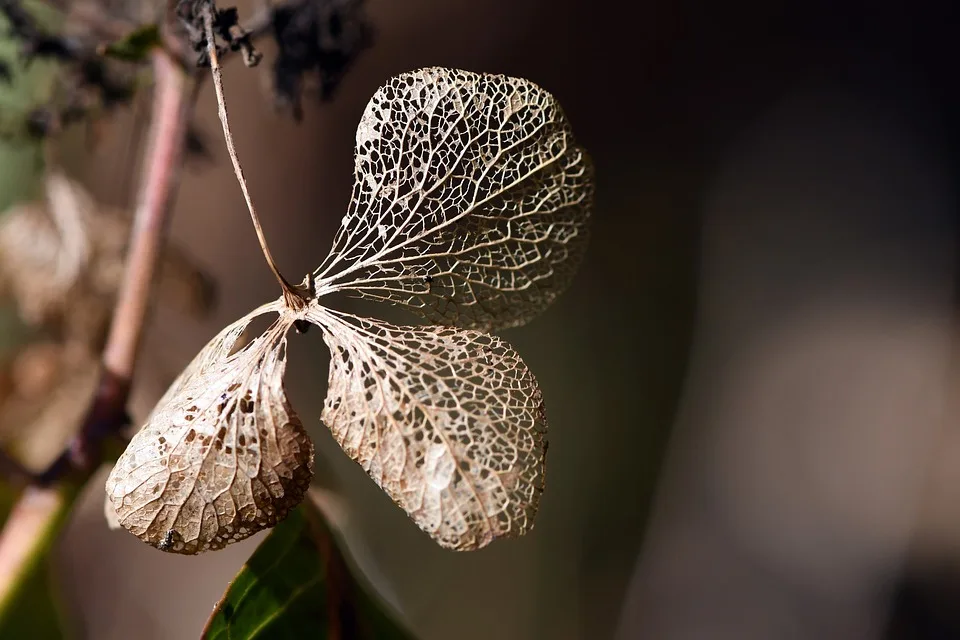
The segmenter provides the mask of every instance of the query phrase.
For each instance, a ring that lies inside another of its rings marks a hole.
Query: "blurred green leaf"
[[[0,595],[0,638],[30,638],[34,640],[56,639],[67,637],[50,570],[50,552],[67,517],[77,492],[75,488],[17,490],[5,483],[0,483],[0,519],[4,524],[4,552],[12,547],[11,538],[18,535],[16,553],[5,558],[15,575],[7,576],[9,588]],[[9,75],[0,84],[0,124],[5,135],[0,138],[0,213],[19,201],[36,199],[43,193],[43,141],[28,138],[24,135],[26,119],[32,110],[49,102],[54,94],[58,64],[49,60],[37,59],[27,64],[20,55],[22,44],[11,36],[7,20],[0,14],[0,62]],[[23,0],[23,5],[45,28],[56,28],[62,22],[59,13],[49,5],[38,0]],[[24,336],[4,324],[5,342],[15,342]]]
[[[62,608],[57,597],[57,589],[52,571],[50,555],[59,533],[66,521],[78,492],[76,487],[65,485],[58,488],[28,488],[18,495],[3,484],[4,488],[0,493],[0,507],[9,516],[4,523],[4,535],[23,543],[18,553],[22,561],[18,563],[17,575],[10,578],[10,589],[0,600],[0,638],[29,638],[33,640],[52,640],[70,637]],[[8,539],[3,552],[8,553],[11,548]]]
[[[136,29],[121,39],[106,46],[103,50],[103,55],[126,61],[137,62],[145,60],[153,49],[161,44],[161,40],[158,26],[154,24],[149,24]]]
[[[201,637],[212,640],[293,639],[305,638],[410,639],[412,635],[397,622],[393,613],[354,575],[321,511],[309,498],[269,534],[242,568],[215,609]]]
[[[37,198],[42,194],[43,178],[43,154],[42,141],[24,138],[24,124],[29,113],[37,107],[46,104],[53,98],[58,64],[48,59],[36,59],[27,64],[20,55],[21,43],[10,35],[8,20],[0,13],[0,61],[10,72],[10,78],[0,82],[0,122],[4,136],[0,138],[0,213],[16,202]],[[37,0],[23,0],[22,4],[45,28],[55,28],[62,22],[59,13],[48,4]]]

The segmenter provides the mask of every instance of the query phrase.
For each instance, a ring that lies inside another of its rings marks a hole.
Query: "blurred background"
[[[598,185],[592,244],[581,273],[568,293],[533,324],[506,332],[543,387],[551,431],[547,487],[534,533],[475,553],[455,555],[436,546],[341,452],[319,421],[328,360],[319,334],[293,337],[288,381],[292,402],[316,439],[319,478],[342,493],[340,516],[357,561],[422,639],[539,638],[960,638],[960,414],[956,313],[958,258],[957,172],[960,143],[956,3],[830,2],[539,0],[368,0],[376,41],[348,73],[331,104],[307,104],[302,124],[273,112],[259,74],[232,63],[224,75],[237,142],[271,244],[285,274],[307,273],[324,258],[351,191],[353,133],[367,99],[388,76],[422,66],[440,65],[528,77],[557,96],[597,166]],[[194,638],[226,584],[261,538],[195,558],[161,555],[126,533],[106,530],[101,482],[95,481],[71,525],[58,557],[79,623],[90,638]],[[198,118],[215,160],[189,164],[177,201],[171,236],[218,280],[221,302],[214,317],[200,323],[160,310],[151,323],[138,378],[141,393],[167,382],[219,328],[278,292],[262,261],[220,139],[212,87],[203,88]],[[82,177],[106,202],[129,203],[127,139],[122,136],[83,163]]]

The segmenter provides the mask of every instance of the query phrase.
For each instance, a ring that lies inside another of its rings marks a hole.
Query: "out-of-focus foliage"
[[[9,211],[0,222],[0,292],[12,298],[26,323],[54,330],[63,340],[88,346],[93,353],[99,353],[122,277],[131,224],[126,213],[97,203],[81,185],[52,171],[46,180],[47,199],[43,202],[25,203]],[[194,315],[204,315],[212,306],[213,284],[191,261],[174,248],[168,248],[162,258],[158,292],[164,302]]]
[[[122,60],[134,62],[144,61],[152,49],[159,45],[161,41],[159,29],[156,24],[148,24],[131,32],[124,37],[104,47],[103,51],[105,55]]]
[[[29,342],[21,346],[13,358],[2,363],[0,374],[3,385],[0,390],[0,444],[8,454],[13,455],[27,468],[37,470],[45,468],[58,455],[81,422],[96,388],[100,367],[98,358],[85,349],[46,340]]]
[[[8,589],[0,599],[0,637],[27,637],[41,640],[67,637],[49,567],[49,551],[69,511],[73,490],[55,491],[44,490],[20,492],[4,481],[0,486],[0,522],[6,523],[15,503],[19,510],[34,511],[24,520],[29,523],[31,515],[41,519],[39,534],[24,542],[23,552],[29,557],[21,566],[21,575],[7,579]],[[44,167],[42,141],[21,135],[22,125],[30,111],[51,99],[55,88],[58,64],[50,59],[35,59],[28,61],[22,56],[22,44],[11,31],[11,24],[0,14],[0,149],[0,213],[4,213],[15,203],[36,198],[42,195]],[[7,357],[18,351],[18,346],[30,333],[5,309],[0,327],[4,353]],[[36,0],[25,0],[21,6],[47,28],[55,28],[61,24],[60,16],[47,4]],[[2,375],[4,402],[11,389],[10,360]],[[5,530],[4,535],[8,538],[17,532]]]
[[[80,184],[54,172],[46,178],[47,199],[16,204],[0,220],[0,295],[14,303],[21,322],[9,317],[2,336],[15,338],[0,358],[0,442],[31,468],[40,468],[51,459],[78,425],[96,385],[99,356],[121,279],[131,222],[123,212],[97,203]],[[174,247],[168,247],[163,255],[158,290],[161,302],[196,316],[205,314],[212,306],[213,286],[209,279]]]
[[[8,538],[24,535],[25,539],[16,541],[23,546],[18,550],[26,556],[26,561],[20,565],[20,574],[9,578],[3,583],[10,588],[0,598],[0,638],[30,638],[34,640],[53,640],[74,637],[69,631],[70,625],[66,623],[51,565],[51,551],[59,532],[69,515],[77,490],[75,485],[65,485],[57,489],[43,489],[29,488],[22,492],[17,492],[3,482],[0,486],[0,505],[6,517],[14,508],[17,522],[3,531]],[[7,517],[2,520],[7,525]]]
[[[85,417],[99,377],[99,353],[123,272],[130,222],[121,212],[98,205],[79,184],[53,172],[46,180],[47,200],[20,203],[0,218],[0,291],[16,304],[21,323],[8,314],[3,337],[15,336],[0,358],[0,437],[5,451],[33,470],[43,469],[59,453]],[[6,556],[21,554],[20,574],[2,583],[11,590],[0,594],[0,637],[65,638],[49,568],[50,551],[72,507],[82,479],[69,478],[52,489],[29,489],[23,493],[4,536],[23,535],[23,540],[3,549]],[[197,315],[207,311],[211,303],[211,285],[204,275],[174,249],[164,255],[159,291],[163,300]]]
[[[40,196],[43,184],[43,161],[42,144],[39,139],[29,139],[21,135],[22,123],[32,109],[49,101],[55,88],[58,63],[47,57],[26,61],[21,54],[21,43],[10,31],[11,24],[0,13],[0,67],[4,71],[0,76],[0,213],[16,202]],[[50,5],[38,0],[26,0],[21,4],[44,25],[54,28],[62,22]]]
[[[0,212],[5,212],[15,203],[36,198],[42,195],[44,170],[42,140],[20,136],[20,124],[33,108],[50,100],[54,91],[58,63],[49,59],[37,59],[27,62],[21,55],[21,42],[10,33],[10,23],[0,14],[0,63],[4,71],[0,86]],[[11,589],[0,603],[0,637],[63,638],[64,633],[50,575],[48,551],[66,515],[70,501],[64,501],[63,508],[56,508],[43,530],[45,534],[26,543],[32,546],[27,552],[30,556],[19,579],[10,581]],[[61,21],[48,4],[33,0],[27,0],[22,4],[40,23],[55,28]],[[28,335],[8,311],[3,329],[5,351],[16,349],[14,344]],[[0,486],[0,510],[4,524],[20,493],[3,482]],[[10,376],[4,374],[4,383],[9,382]],[[22,509],[31,505],[25,500]]]

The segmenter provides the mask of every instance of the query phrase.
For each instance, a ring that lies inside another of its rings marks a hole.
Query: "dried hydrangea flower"
[[[543,487],[546,424],[541,393],[533,375],[510,345],[485,331],[522,324],[541,312],[569,283],[584,253],[593,194],[592,166],[553,96],[525,79],[429,67],[394,77],[371,98],[358,127],[353,198],[327,258],[300,286],[292,286],[277,272],[251,205],[251,212],[268,261],[285,294],[230,325],[205,347],[167,393],[120,459],[107,481],[108,502],[122,526],[161,550],[188,554],[221,547],[278,522],[303,498],[311,477],[313,448],[283,390],[288,329],[308,323],[319,327],[331,352],[328,391],[322,418],[340,445],[426,533],[448,549],[476,549],[500,537],[519,536],[531,528]],[[323,297],[337,291],[400,305],[434,324],[424,326],[398,326],[329,309]],[[241,332],[262,314],[275,316],[271,325],[250,343],[236,349]],[[214,50],[210,52],[228,147],[241,177],[227,123]]]

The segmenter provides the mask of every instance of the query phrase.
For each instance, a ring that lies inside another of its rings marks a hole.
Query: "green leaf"
[[[108,44],[103,50],[103,55],[126,61],[135,62],[144,61],[153,49],[161,44],[161,39],[158,24],[149,24],[136,29],[118,41]]]
[[[216,607],[201,637],[210,640],[296,639],[303,638],[411,639],[412,635],[397,623],[394,613],[351,572],[335,537],[319,509],[308,499],[270,533],[239,572]]]

